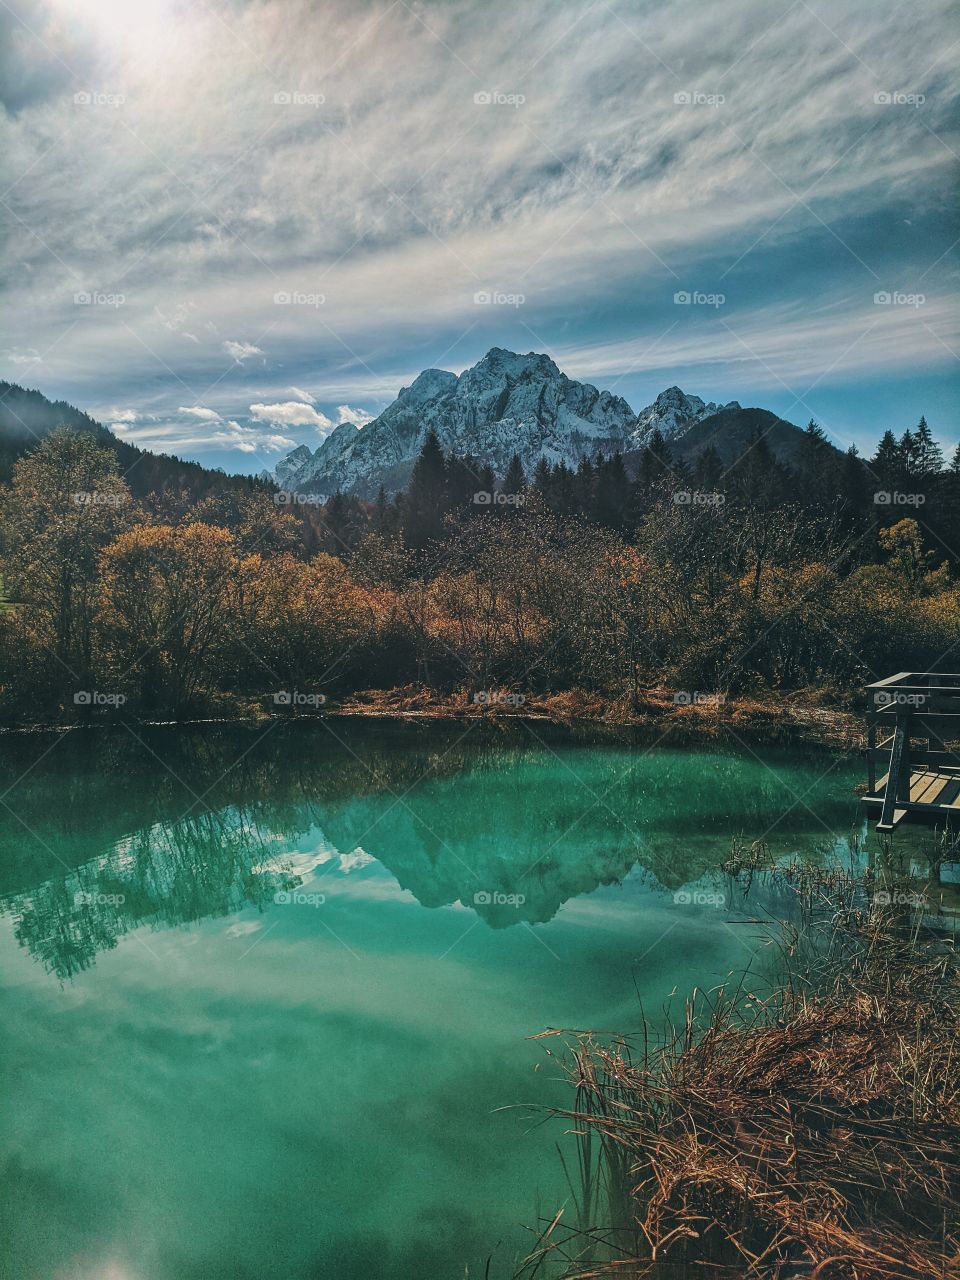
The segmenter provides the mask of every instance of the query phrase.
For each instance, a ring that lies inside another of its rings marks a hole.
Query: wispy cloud
[[[299,401],[289,401],[282,403],[266,404],[256,403],[250,405],[250,412],[255,419],[272,423],[290,426],[310,426],[325,430],[334,426],[329,418],[309,405]]]
[[[927,0],[921,8],[864,0],[674,0],[669,6],[534,0],[491,19],[487,0],[359,5],[349,0],[214,0],[200,7],[151,2],[163,19],[147,30],[132,16],[112,28],[74,5],[68,20],[53,0],[24,0],[8,88],[8,110],[0,122],[12,213],[0,263],[19,345],[1,356],[8,368],[87,405],[124,404],[181,430],[177,447],[204,451],[185,405],[212,406],[225,423],[275,423],[294,441],[366,416],[353,403],[381,407],[424,366],[463,368],[494,344],[548,351],[574,375],[616,385],[637,406],[655,396],[661,371],[679,370],[701,394],[750,400],[771,386],[898,378],[903,397],[947,385],[956,371],[956,261],[949,213],[956,145],[950,132],[956,60],[948,0]],[[872,295],[881,289],[925,294],[923,311],[874,314]],[[317,416],[258,418],[248,406],[282,409],[291,395]],[[715,312],[673,302],[682,291],[724,296]],[[122,305],[76,305],[76,294],[123,296]]]
[[[225,340],[222,345],[222,350],[233,359],[239,363],[253,356],[264,354],[261,348],[252,343],[232,340]]]
[[[373,419],[374,415],[365,410],[352,407],[346,404],[340,404],[337,409],[338,417],[338,424],[350,423],[358,427],[362,427]]]

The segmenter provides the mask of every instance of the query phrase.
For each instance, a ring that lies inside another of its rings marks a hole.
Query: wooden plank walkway
[[[960,819],[960,770],[943,769],[933,770],[921,768],[911,771],[909,800],[898,797],[892,825],[896,826],[909,814],[924,815],[930,820]],[[882,810],[889,775],[885,774],[878,781],[875,789],[865,794],[861,799],[866,806]]]
[[[868,789],[862,800],[881,832],[890,832],[903,821],[931,821],[960,828],[960,756],[955,745],[960,738],[960,673],[902,672],[867,686],[867,739]],[[887,772],[877,781],[876,764],[882,761],[887,764]]]

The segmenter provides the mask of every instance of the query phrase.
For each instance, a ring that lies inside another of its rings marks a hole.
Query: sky
[[[838,444],[870,453],[883,429],[905,430],[923,413],[946,448],[957,443],[960,408],[956,92],[960,31],[948,2],[869,0],[523,0],[2,0],[1,11],[0,377],[84,408],[131,442],[239,472],[269,469],[296,444],[315,448],[339,421],[368,422],[426,367],[463,370],[493,346],[548,353],[566,374],[622,395],[637,411],[674,383],[703,399],[764,406],[799,424],[815,417]]]

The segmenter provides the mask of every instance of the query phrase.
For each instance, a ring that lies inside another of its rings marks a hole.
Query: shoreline
[[[652,690],[633,708],[577,691],[530,698],[519,707],[509,704],[475,705],[462,695],[439,695],[422,688],[393,690],[369,690],[329,704],[315,714],[277,714],[249,704],[232,714],[163,719],[110,717],[1,726],[0,737],[118,728],[126,724],[144,728],[194,728],[207,725],[256,726],[273,722],[302,725],[327,720],[420,724],[477,724],[507,728],[538,724],[596,735],[604,739],[629,739],[648,745],[678,746],[726,742],[733,745],[810,746],[847,752],[862,750],[865,744],[862,718],[851,711],[827,708],[810,701],[770,697],[674,703],[671,695]]]

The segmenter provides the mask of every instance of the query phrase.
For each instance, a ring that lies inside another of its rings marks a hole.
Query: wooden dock
[[[877,816],[877,832],[892,832],[903,820],[933,822],[960,832],[960,755],[957,745],[960,734],[960,673],[901,673],[867,686],[867,734],[868,792],[861,798],[871,816]],[[878,764],[887,769],[878,780]]]

